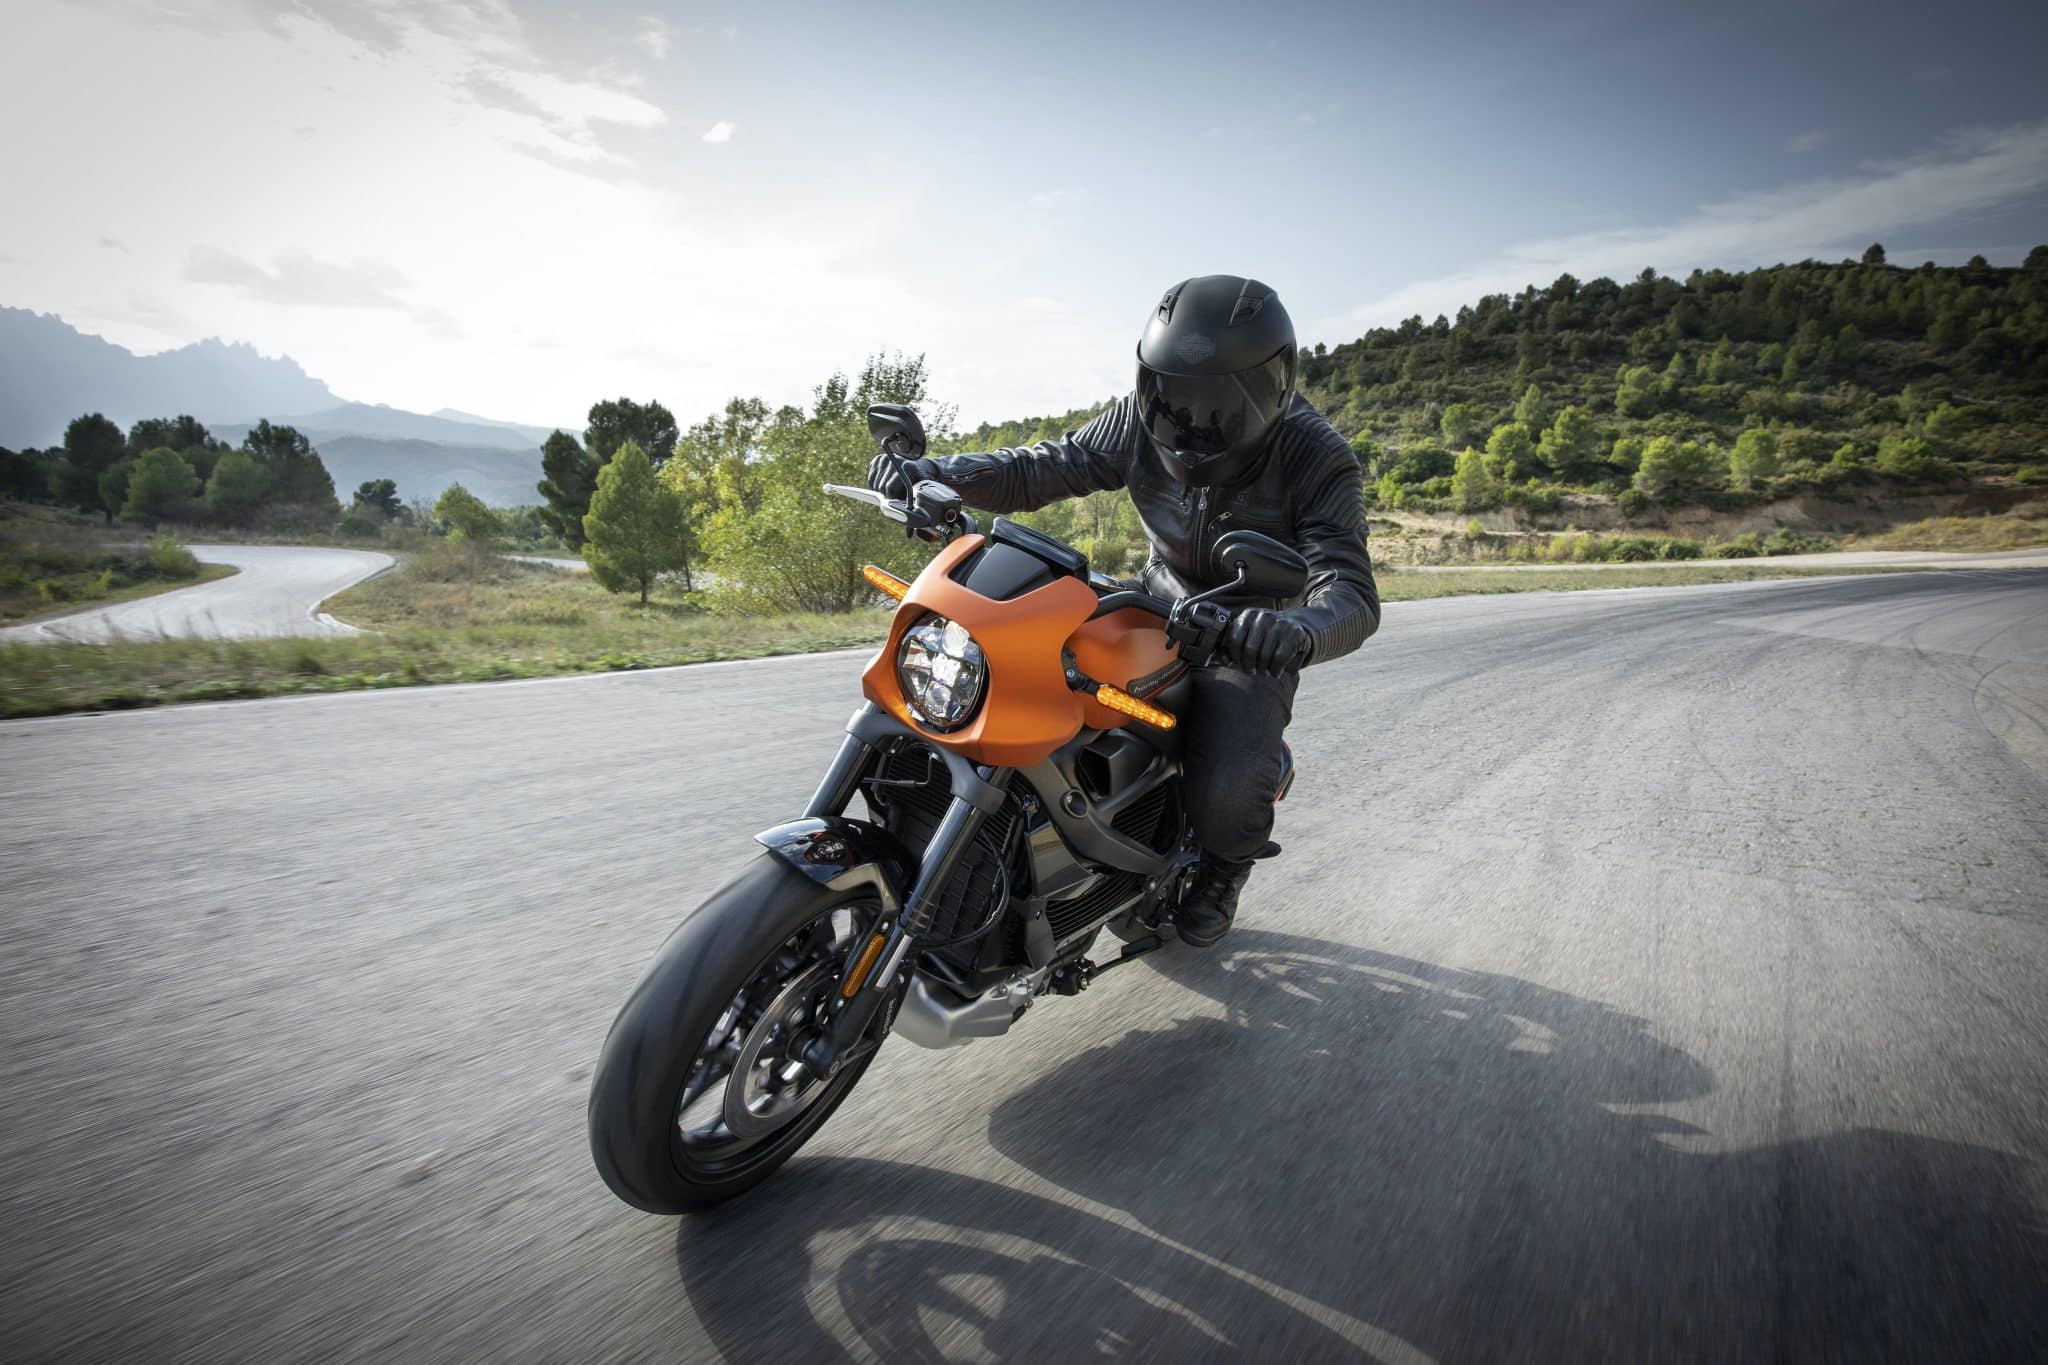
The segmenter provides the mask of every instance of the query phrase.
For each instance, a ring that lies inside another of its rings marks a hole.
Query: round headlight
[[[987,675],[986,659],[981,648],[963,627],[943,617],[932,616],[913,627],[904,635],[897,662],[898,679],[911,710],[931,728],[943,731],[955,729],[971,719],[983,697]]]

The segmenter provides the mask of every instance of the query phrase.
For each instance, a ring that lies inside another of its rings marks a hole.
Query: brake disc
[[[823,1083],[793,1059],[791,1049],[816,1018],[818,1000],[836,978],[830,959],[819,961],[787,982],[758,1018],[742,1042],[726,1085],[723,1107],[725,1122],[734,1135],[744,1138],[764,1136],[786,1125],[812,1103],[824,1089]]]

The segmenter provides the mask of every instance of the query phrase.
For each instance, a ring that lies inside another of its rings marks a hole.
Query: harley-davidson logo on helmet
[[[1204,334],[1197,332],[1192,332],[1175,342],[1174,351],[1181,360],[1190,364],[1200,364],[1216,354],[1216,344]]]

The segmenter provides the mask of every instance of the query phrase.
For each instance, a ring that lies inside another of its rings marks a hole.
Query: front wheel
[[[841,981],[847,957],[876,927],[882,911],[870,893],[830,891],[765,853],[677,927],[620,1012],[603,1046],[589,1099],[588,1121],[593,1160],[610,1189],[627,1203],[656,1214],[690,1212],[730,1199],[763,1180],[800,1148],[847,1095],[873,1058],[872,1046],[824,1081],[793,1065],[790,1051]]]

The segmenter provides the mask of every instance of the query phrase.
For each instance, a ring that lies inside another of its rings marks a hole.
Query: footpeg
[[[1128,943],[1117,957],[1102,965],[1092,967],[1091,976],[1097,978],[1115,968],[1126,964],[1163,946],[1164,938],[1157,932]]]
[[[1069,996],[1076,995],[1087,989],[1101,975],[1163,946],[1164,940],[1157,932],[1128,943],[1118,957],[1102,964],[1083,958],[1057,970],[1049,977],[1048,986],[1055,994]]]

